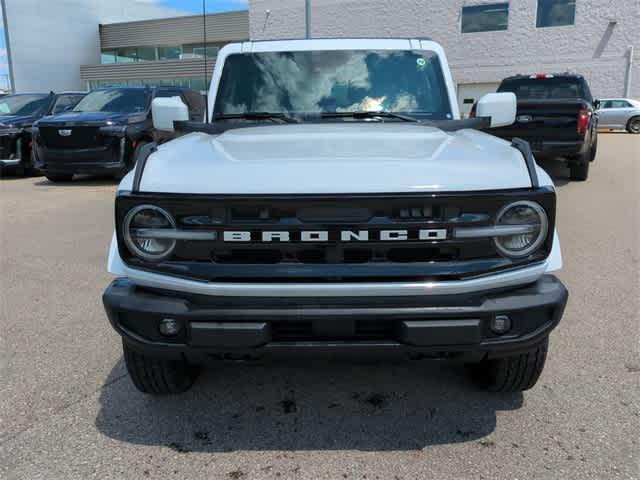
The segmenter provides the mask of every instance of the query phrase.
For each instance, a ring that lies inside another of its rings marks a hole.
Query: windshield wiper
[[[238,119],[255,120],[279,120],[283,123],[299,123],[298,120],[284,113],[278,112],[245,112],[243,113],[223,114],[219,114],[214,117],[214,120]]]
[[[321,118],[340,118],[351,117],[357,119],[361,119],[376,118],[376,117],[397,119],[408,122],[420,123],[420,121],[416,118],[392,112],[382,111],[354,111],[352,112],[324,112],[321,114]]]

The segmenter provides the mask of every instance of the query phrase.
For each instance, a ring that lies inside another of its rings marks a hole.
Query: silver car
[[[631,133],[640,134],[640,101],[629,99],[620,98],[616,99],[600,99],[600,107],[598,111],[598,128],[607,129],[621,129],[626,130]]]

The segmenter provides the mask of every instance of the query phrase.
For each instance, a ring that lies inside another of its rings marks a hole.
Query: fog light
[[[506,315],[496,315],[491,321],[490,326],[491,330],[495,333],[499,335],[505,334],[507,332],[511,329],[511,319]]]
[[[172,337],[178,335],[181,329],[181,325],[180,321],[174,319],[168,318],[164,318],[166,319],[161,320],[159,325],[159,329],[160,333],[164,336]]]

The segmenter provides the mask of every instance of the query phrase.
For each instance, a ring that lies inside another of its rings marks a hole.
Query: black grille
[[[311,321],[299,322],[277,321],[271,323],[272,329],[272,339],[275,341],[293,341],[310,340],[314,339],[312,323]]]
[[[9,159],[14,157],[16,153],[16,145],[17,141],[15,137],[6,135],[7,136],[0,136],[0,158],[5,159]]]
[[[253,249],[241,248],[235,249],[221,248],[212,250],[211,259],[214,263],[227,265],[268,264],[288,263],[293,264],[362,264],[376,262],[408,263],[438,261],[450,261],[460,258],[460,246],[425,247],[421,245],[416,245],[394,248],[390,245],[374,247],[342,248],[335,246],[317,246],[313,248],[301,246],[294,246],[280,245],[280,249],[270,248],[257,248]],[[180,258],[193,258],[194,254],[189,245],[182,245],[176,255]],[[486,255],[490,256],[493,249],[489,244]],[[478,251],[474,258],[482,258],[482,253]],[[479,251],[483,247],[477,247]]]
[[[85,126],[73,127],[67,127],[62,126],[58,127],[40,127],[39,132],[41,140],[46,147],[60,149],[71,149],[94,148],[104,146],[104,140],[99,131],[99,127],[89,127]],[[71,131],[68,136],[61,135],[60,131]]]
[[[117,224],[121,225],[125,215],[132,207],[149,202],[171,212],[179,228],[184,230],[218,232],[217,241],[179,240],[171,258],[159,263],[148,263],[135,257],[125,248],[120,227],[118,231],[121,256],[132,266],[185,277],[216,281],[369,281],[383,279],[457,279],[506,269],[541,261],[548,255],[551,246],[555,219],[555,193],[548,188],[499,192],[478,192],[429,195],[325,196],[280,196],[260,197],[140,194],[120,195],[117,199]],[[544,248],[530,257],[515,260],[499,255],[492,238],[458,239],[453,236],[454,228],[492,225],[498,212],[506,205],[517,200],[530,200],[538,202],[546,209],[550,224],[549,234]],[[251,242],[224,242],[222,232],[250,232]],[[266,231],[289,232],[291,241],[261,241],[261,234]],[[382,241],[380,231],[400,230],[408,232],[408,238],[400,241]],[[350,232],[369,231],[368,241],[342,241],[340,234],[346,230]],[[420,230],[447,230],[446,239],[426,240],[418,238]],[[302,232],[328,231],[328,238],[302,242]]]
[[[349,324],[349,330],[351,330],[348,335],[333,334],[329,332],[322,333],[315,329],[312,321],[277,321],[271,322],[273,341],[306,341],[329,340],[339,340],[347,337],[350,341],[385,340],[393,340],[397,338],[396,322],[392,320],[356,320],[355,322],[344,318],[344,322]]]

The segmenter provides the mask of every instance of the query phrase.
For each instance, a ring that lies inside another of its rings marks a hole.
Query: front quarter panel
[[[546,269],[546,273],[556,272],[562,269],[563,264],[560,241],[557,228],[555,228],[552,249],[547,261]],[[552,188],[556,191],[553,181],[546,171],[538,165],[536,163],[536,169],[540,185],[543,186],[547,186]],[[556,194],[556,213],[558,210],[558,198]],[[557,213],[556,215],[556,225],[557,223]]]
[[[118,277],[127,275],[126,269],[124,263],[121,258],[119,253],[116,234],[114,231],[112,238],[109,250],[108,263],[108,272]]]

